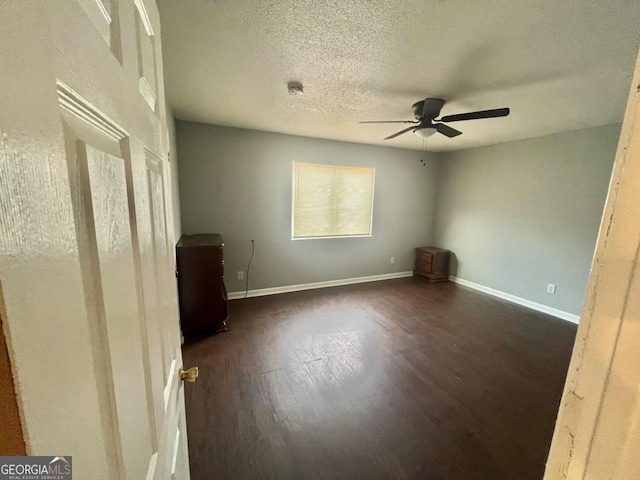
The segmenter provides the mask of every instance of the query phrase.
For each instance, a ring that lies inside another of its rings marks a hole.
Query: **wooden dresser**
[[[224,244],[222,238],[219,234],[183,235],[176,247],[177,271],[181,328],[184,336],[197,331],[223,331],[227,329],[226,322],[228,314],[227,307],[227,295],[224,283],[224,265],[223,250]]]
[[[448,280],[449,260],[450,251],[434,247],[421,247],[416,249],[416,256],[414,274],[424,276],[433,282]]]

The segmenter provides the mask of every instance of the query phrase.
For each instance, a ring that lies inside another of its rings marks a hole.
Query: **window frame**
[[[376,167],[349,166],[319,163],[301,162],[292,161],[291,174],[292,178],[291,183],[291,229],[290,233],[292,241],[307,240],[336,239],[369,238],[373,237],[373,220],[375,196],[375,187]],[[295,191],[296,181],[295,168],[296,164],[320,166],[324,167],[343,168],[347,169],[352,168],[371,169],[373,174],[372,176],[371,213],[369,223],[370,228],[368,234],[340,235],[313,236],[311,237],[297,237],[294,235],[295,221]]]

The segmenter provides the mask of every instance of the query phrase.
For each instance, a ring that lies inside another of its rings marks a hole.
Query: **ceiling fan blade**
[[[412,126],[395,133],[385,138],[384,140],[389,140],[408,132],[414,130],[415,128],[416,127]]]
[[[419,121],[413,121],[407,120],[409,121],[361,121],[358,123],[362,124],[381,123],[413,123],[411,124],[419,123]]]
[[[448,115],[443,117],[438,121],[445,122],[449,122],[469,120],[500,117],[508,116],[510,112],[510,108],[501,108],[499,109],[487,110],[460,114]]]
[[[452,138],[462,134],[463,133],[449,126],[444,124],[438,123],[439,124],[434,124],[434,125],[438,132],[450,138]]]
[[[431,119],[435,118],[439,115],[442,108],[445,103],[445,100],[432,98],[428,98],[424,100],[422,116]]]

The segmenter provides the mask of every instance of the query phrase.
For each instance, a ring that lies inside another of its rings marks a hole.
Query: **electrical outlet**
[[[548,284],[547,287],[547,293],[551,294],[555,294],[556,292],[556,285],[554,284]]]
[[[391,256],[393,257],[390,257],[390,264],[395,264],[395,257]]]
[[[243,280],[244,278],[244,271],[239,271],[238,270],[237,275],[238,280]]]

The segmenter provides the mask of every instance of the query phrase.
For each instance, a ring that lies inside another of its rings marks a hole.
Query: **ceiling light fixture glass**
[[[422,128],[414,131],[415,134],[420,137],[425,138],[429,137],[435,134],[438,131],[434,128],[432,127],[428,127],[426,128]]]

